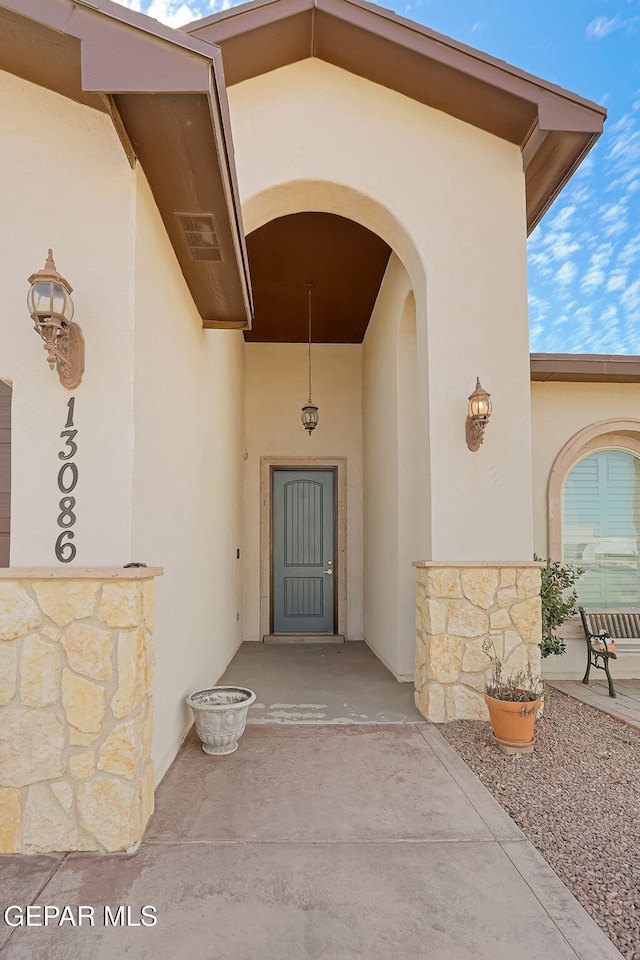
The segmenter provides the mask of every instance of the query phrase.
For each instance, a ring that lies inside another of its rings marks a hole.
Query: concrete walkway
[[[346,643],[265,644],[253,642],[243,643],[219,683],[244,685],[257,692],[257,700],[250,710],[249,723],[297,723],[346,724],[424,722],[414,703],[414,683],[399,683],[363,641],[351,641]]]
[[[592,680],[586,685],[579,681],[572,680],[566,681],[547,681],[549,685],[584,703],[594,707],[620,721],[640,730],[640,679],[618,679],[614,681],[616,697],[611,699],[608,694],[608,686],[605,680]]]
[[[96,927],[0,927],[0,960],[114,960],[125,957],[140,960],[365,960],[512,960],[524,953],[554,960],[619,960],[619,954],[432,724],[403,724],[317,725],[256,724],[248,726],[237,753],[223,759],[206,756],[191,735],[157,792],[157,808],[144,841],[136,855],[109,857],[75,853],[63,858],[7,857],[0,859],[0,894],[3,904],[94,905]],[[156,927],[104,927],[101,914],[104,906],[128,905],[135,922],[143,905],[154,905],[159,919]]]

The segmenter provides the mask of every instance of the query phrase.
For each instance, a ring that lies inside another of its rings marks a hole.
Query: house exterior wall
[[[0,128],[3,132],[0,159],[0,228],[4,245],[0,262],[0,330],[2,334],[0,377],[12,383],[12,451],[11,566],[54,565],[60,497],[57,480],[69,397],[76,396],[74,424],[78,430],[76,507],[75,540],[77,565],[120,565],[131,559],[131,484],[133,453],[133,282],[135,191],[133,175],[109,117],[6,73],[0,73]],[[35,333],[26,307],[27,278],[43,265],[50,246],[58,268],[74,288],[75,319],[83,329],[86,342],[86,375],[73,393],[62,388],[56,372],[49,372],[41,340]]]
[[[362,347],[358,344],[314,344],[312,350],[313,376],[313,398],[319,409],[319,424],[310,438],[302,426],[299,413],[308,396],[308,349],[305,344],[251,343],[245,344],[245,412],[244,515],[244,568],[243,637],[247,640],[261,640],[268,628],[260,622],[260,458],[319,457],[346,457],[347,496],[347,638],[360,640],[363,635],[363,539],[362,400]]]
[[[245,227],[248,232],[273,218],[302,210],[323,210],[353,218],[386,239],[407,268],[416,300],[419,398],[416,407],[415,442],[422,455],[423,497],[420,502],[421,559],[528,560],[532,549],[529,361],[526,294],[526,235],[524,181],[521,156],[518,148],[450,117],[326,63],[309,59],[230,87],[229,98]],[[467,399],[478,375],[494,398],[494,415],[482,451],[470,455],[463,438]]]
[[[205,330],[191,298],[144,175],[138,169],[135,244],[135,446],[134,450],[132,558],[163,566],[165,574],[157,583],[156,674],[156,712],[153,755],[159,780],[169,764],[193,718],[184,701],[185,695],[214,683],[223,672],[241,641],[239,614],[241,607],[242,563],[235,555],[241,543],[243,428],[243,339],[241,331]]]
[[[554,462],[566,444],[581,430],[600,421],[618,418],[622,420],[640,419],[640,397],[637,384],[540,382],[531,382],[532,406],[533,482],[534,544],[536,553],[542,557],[548,556],[548,517],[549,505],[548,490],[549,478]],[[579,679],[585,673],[586,649],[583,630],[578,617],[567,622],[560,632],[567,644],[567,652],[561,657],[549,657],[543,661],[543,675],[551,679]],[[625,653],[615,664],[615,677],[640,677],[640,656]]]
[[[406,483],[417,485],[417,463],[411,463],[411,450],[403,433],[406,421],[411,418],[409,397],[403,404],[403,385],[411,393],[411,368],[416,366],[415,344],[401,342],[401,329],[405,311],[413,309],[413,298],[408,274],[397,257],[392,254],[364,340],[363,398],[364,426],[364,630],[366,641],[398,678],[413,679],[415,636],[414,608],[415,576],[412,565],[417,549],[417,534],[411,544],[411,531],[416,533],[415,518],[417,499],[414,491],[404,489]],[[401,346],[413,348],[413,356],[404,357]],[[414,523],[404,516],[404,512],[413,513]]]

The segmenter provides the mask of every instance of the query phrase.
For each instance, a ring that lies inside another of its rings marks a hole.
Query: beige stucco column
[[[0,571],[0,853],[37,853],[78,850],[125,851],[137,845],[153,810],[153,766],[150,756],[153,727],[152,700],[155,577],[162,574],[161,568],[99,569],[8,569]]]
[[[456,563],[416,562],[417,588],[417,629],[415,675],[415,702],[424,717],[437,723],[458,719],[489,719],[483,695],[485,682],[491,671],[491,664],[481,645],[490,637],[507,674],[530,666],[535,676],[540,673],[541,609],[540,591],[541,576],[539,563],[528,562],[482,563]]]

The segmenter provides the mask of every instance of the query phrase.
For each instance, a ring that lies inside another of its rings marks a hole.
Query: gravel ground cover
[[[536,745],[534,754],[509,757],[502,755],[491,741],[491,724],[457,720],[438,728],[539,851],[627,960],[640,960],[640,732],[556,690],[545,687],[545,714],[536,724]]]

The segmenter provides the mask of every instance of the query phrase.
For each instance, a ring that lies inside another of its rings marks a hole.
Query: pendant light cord
[[[311,319],[311,298],[312,284],[307,284],[308,296],[308,367],[309,389],[309,396],[308,403],[312,404],[312,376],[311,353],[312,332]]]

